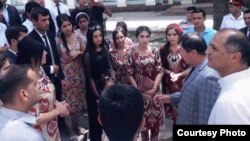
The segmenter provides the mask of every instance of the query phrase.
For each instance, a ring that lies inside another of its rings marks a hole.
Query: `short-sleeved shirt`
[[[243,12],[241,12],[241,16],[237,19],[230,13],[224,16],[222,22],[220,29],[229,28],[241,29],[242,28],[246,26],[244,20],[243,16]]]
[[[209,44],[216,33],[217,31],[213,29],[205,27],[204,31],[199,33],[204,39],[205,40],[207,45],[209,45]],[[194,27],[192,28],[188,28],[190,29],[186,30],[184,34],[195,32],[196,32]]]
[[[5,108],[2,108],[0,111],[0,140],[3,141],[45,141],[41,134],[35,130],[32,126],[33,125],[36,123],[36,118],[33,116],[29,114],[14,110]]]

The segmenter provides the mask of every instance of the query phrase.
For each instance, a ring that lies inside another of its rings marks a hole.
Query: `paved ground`
[[[164,31],[167,25],[171,23],[178,23],[184,19],[185,19],[185,16],[169,16],[163,15],[163,12],[159,11],[161,12],[135,12],[117,13],[113,13],[113,16],[108,18],[106,25],[107,31],[111,31],[115,29],[116,23],[119,21],[125,21],[128,27],[128,31],[135,31],[136,28],[141,25],[145,25],[149,26],[152,31]],[[205,23],[206,26],[211,27],[213,26],[212,16],[210,15],[208,15],[206,20]]]

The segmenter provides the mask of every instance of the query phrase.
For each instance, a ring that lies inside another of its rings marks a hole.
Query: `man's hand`
[[[55,64],[53,64],[54,72],[54,74],[58,74],[59,70],[59,66]]]
[[[166,94],[157,94],[154,98],[154,99],[158,100],[162,103],[165,103],[170,104],[171,103],[170,98],[170,96]]]

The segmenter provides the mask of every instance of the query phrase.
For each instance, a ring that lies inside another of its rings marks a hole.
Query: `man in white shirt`
[[[6,25],[0,22],[0,54],[1,52],[5,52],[8,48],[8,44],[5,36],[5,32],[7,28]],[[3,4],[0,0],[0,21],[3,19]]]
[[[218,32],[212,40],[210,46],[206,52],[208,56],[208,65],[218,71],[218,73],[223,77],[218,81],[221,87],[221,91],[219,96],[211,112],[208,124],[250,124],[250,77],[250,70],[248,67],[248,61],[250,61],[250,45],[245,35],[236,29],[225,29]]]
[[[34,129],[31,125],[36,123],[36,118],[28,113],[29,109],[33,106],[40,100],[39,89],[37,83],[38,79],[35,71],[27,66],[12,65],[7,67],[1,72],[0,76],[0,92],[1,90],[0,99],[2,100],[3,106],[0,112],[0,140],[3,141],[45,141],[41,134]]]
[[[67,5],[66,5],[61,2],[59,1],[61,0],[53,0],[48,8],[52,17],[53,20],[55,24],[56,29],[56,33],[58,33],[59,28],[58,28],[56,20],[56,17],[61,14],[64,13],[68,14],[70,17],[70,13],[68,8]]]
[[[241,10],[242,4],[241,0],[230,0],[229,3],[229,9],[230,13],[224,16],[222,21],[220,29],[229,28],[241,29],[241,28],[245,27],[245,25],[243,17],[243,12]]]
[[[28,29],[28,35],[34,28],[34,26],[31,20],[31,13],[34,8],[39,7],[41,6],[37,3],[35,2],[29,2],[25,4],[25,11],[27,18],[22,24],[23,25]]]

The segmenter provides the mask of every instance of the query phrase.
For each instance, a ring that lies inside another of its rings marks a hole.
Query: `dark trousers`
[[[94,96],[93,92],[92,94],[87,88],[87,106],[88,110],[89,124],[89,133],[90,141],[101,141],[102,131],[102,127],[98,121],[98,107],[96,99]]]

